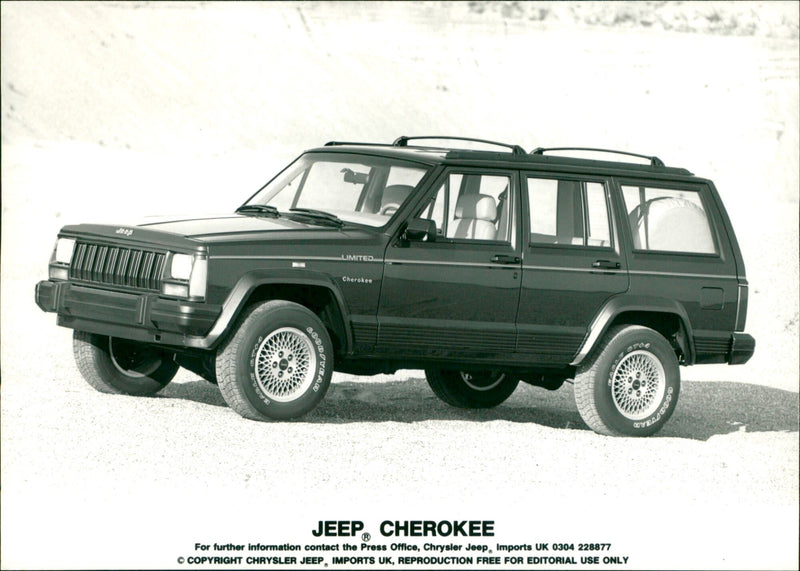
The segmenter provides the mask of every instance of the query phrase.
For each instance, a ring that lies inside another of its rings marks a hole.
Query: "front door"
[[[568,364],[580,347],[594,317],[609,298],[628,289],[628,276],[625,257],[622,253],[618,233],[613,221],[608,180],[524,172],[521,177],[528,214],[525,221],[524,259],[521,296],[518,320],[518,354],[524,360],[542,364]]]
[[[461,169],[445,171],[434,186],[434,190],[413,216],[433,220],[436,225],[436,239],[431,241],[405,241],[398,237],[386,250],[384,275],[378,313],[378,352],[395,356],[480,361],[510,355],[516,347],[516,330],[515,323],[522,272],[518,214],[520,201],[518,175],[512,171]]]

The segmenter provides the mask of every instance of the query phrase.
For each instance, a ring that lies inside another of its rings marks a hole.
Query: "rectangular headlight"
[[[76,242],[75,239],[69,238],[58,238],[56,245],[54,262],[64,264],[70,264]]]
[[[194,257],[186,254],[173,254],[170,270],[170,276],[173,278],[187,281],[191,278],[194,261]]]
[[[206,293],[208,260],[200,255],[195,255],[172,253],[171,257],[162,287],[162,294],[173,297],[192,298],[204,298]]]

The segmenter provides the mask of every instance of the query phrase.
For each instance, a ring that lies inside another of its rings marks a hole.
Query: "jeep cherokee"
[[[371,375],[406,368],[423,368],[433,393],[452,406],[471,408],[493,407],[508,399],[520,381],[553,390],[572,379],[577,407],[587,426],[602,434],[644,436],[657,432],[674,412],[680,388],[679,365],[746,362],[754,352],[755,340],[744,331],[749,292],[743,260],[729,219],[713,183],[649,156],[646,163],[590,160],[550,153],[572,150],[634,155],[599,149],[537,149],[527,154],[520,146],[456,137],[401,137],[391,144],[330,143],[302,154],[230,215],[128,226],[70,225],[61,229],[49,265],[49,279],[37,284],[35,298],[41,310],[57,313],[57,324],[73,329],[75,360],[85,380],[100,392],[152,395],[168,384],[181,366],[218,385],[225,400],[239,415],[258,420],[295,418],[312,410],[324,397],[334,371]],[[424,139],[467,141],[492,146],[492,150],[472,150],[419,144]]]

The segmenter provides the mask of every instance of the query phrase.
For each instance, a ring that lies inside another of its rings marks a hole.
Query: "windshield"
[[[390,158],[336,153],[309,153],[302,156],[249,200],[244,206],[265,205],[276,208],[281,214],[308,216],[310,212],[330,214],[342,221],[378,227],[383,226],[410,195],[429,169],[416,164]]]

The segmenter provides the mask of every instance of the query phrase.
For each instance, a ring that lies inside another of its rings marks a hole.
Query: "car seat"
[[[494,223],[497,217],[497,208],[494,198],[488,195],[480,194],[467,194],[458,198],[455,211],[455,217],[456,227],[452,237],[481,240],[494,240],[496,236],[496,229]]]

